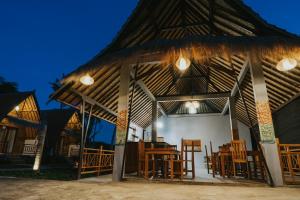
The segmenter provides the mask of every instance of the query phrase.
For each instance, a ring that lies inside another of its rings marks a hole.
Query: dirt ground
[[[92,200],[115,200],[126,199],[130,200],[141,199],[153,199],[163,200],[167,199],[178,200],[191,200],[195,199],[202,200],[213,200],[217,199],[228,200],[300,200],[300,188],[290,188],[284,187],[280,188],[258,187],[221,186],[191,185],[152,183],[134,183],[130,182],[114,183],[90,183],[74,181],[56,181],[44,180],[22,179],[0,179],[0,200],[16,200],[20,199],[25,200],[75,200],[79,199]]]

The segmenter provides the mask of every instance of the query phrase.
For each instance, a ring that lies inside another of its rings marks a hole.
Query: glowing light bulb
[[[156,126],[158,128],[163,128],[164,126],[164,125],[161,121],[157,121]]]
[[[191,106],[191,102],[186,102],[185,105],[186,108],[190,108]]]
[[[94,79],[88,74],[85,75],[80,78],[80,82],[83,84],[88,86],[94,84]]]
[[[199,108],[200,106],[199,102],[197,101],[193,101],[192,103],[195,108]]]
[[[180,55],[177,61],[176,60],[176,65],[179,70],[183,71],[187,69],[190,65],[191,63],[189,59],[183,57],[181,53]]]
[[[197,113],[197,109],[196,108],[192,106],[192,107],[189,108],[189,114],[196,114]]]
[[[15,108],[16,111],[19,111],[20,109],[19,105],[18,107],[17,105]]]
[[[282,59],[282,60],[278,62],[277,67],[276,65],[277,70],[282,71],[287,71],[292,69],[296,67],[297,65],[298,64],[296,59],[290,58],[286,58]]]

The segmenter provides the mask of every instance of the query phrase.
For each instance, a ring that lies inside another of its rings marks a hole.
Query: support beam
[[[101,109],[109,113],[114,116],[117,116],[117,113],[103,105],[99,103],[93,99],[73,89],[71,89],[72,92],[77,95],[81,97],[85,100],[85,102],[89,103],[91,105],[95,105]]]
[[[178,101],[182,101],[197,100],[215,99],[220,98],[229,98],[230,96],[230,92],[219,92],[215,93],[209,93],[194,95],[177,95],[161,96],[157,96],[156,99],[159,102]]]
[[[261,144],[266,161],[268,167],[275,186],[282,186],[283,184],[282,173],[277,145],[275,142],[275,135],[271,111],[269,103],[269,97],[268,99],[267,89],[262,67],[262,61],[260,56],[254,52],[250,52],[250,67],[252,83],[255,101],[257,117],[261,140]]]
[[[229,100],[230,103],[228,104],[230,105],[229,108],[230,124],[231,130],[232,140],[239,140],[238,122],[237,119],[236,114],[235,99],[234,97],[230,97]]]
[[[119,99],[118,97],[118,113],[116,127],[116,136],[115,149],[114,158],[113,171],[112,180],[116,182],[118,182],[122,180],[122,165],[123,167],[125,149],[126,137],[128,129],[128,124],[129,102],[129,95],[130,79],[130,75],[131,69],[130,65],[123,65],[120,71]]]
[[[156,142],[157,140],[157,107],[158,103],[156,101],[152,101],[152,129],[151,140],[152,142]]]
[[[155,97],[147,87],[142,80],[138,80],[136,83],[143,91],[152,101],[156,101],[156,98]],[[160,112],[165,116],[166,116],[166,114],[164,110],[160,104],[158,102],[158,105],[157,105],[159,109]]]
[[[81,173],[83,160],[84,144],[85,125],[85,111],[86,103],[84,99],[82,99],[81,111],[82,117],[81,135],[80,145],[79,154],[78,170],[77,173],[77,179],[80,179],[81,177]]]
[[[231,92],[231,97],[235,97],[238,91],[238,84],[241,85],[245,78],[247,73],[249,70],[249,57],[247,57],[246,61],[244,63],[240,72],[238,76],[238,82],[235,82],[234,86]],[[228,99],[227,101],[222,112],[223,115],[225,115],[229,107],[229,103],[230,103]]]

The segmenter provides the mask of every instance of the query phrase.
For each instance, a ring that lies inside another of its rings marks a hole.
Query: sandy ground
[[[153,199],[163,200],[168,199],[177,200],[191,200],[195,199],[202,200],[212,200],[214,199],[231,200],[300,200],[300,188],[289,188],[285,187],[281,188],[257,187],[222,186],[188,185],[153,183],[134,183],[130,182],[116,183],[101,183],[70,181],[56,181],[42,180],[20,179],[0,179],[0,200],[16,200],[20,199],[25,200],[75,200],[79,199],[92,200],[96,199],[111,200],[128,199],[132,200],[139,199]]]

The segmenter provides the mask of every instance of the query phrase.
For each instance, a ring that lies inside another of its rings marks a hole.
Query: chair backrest
[[[242,161],[247,161],[247,151],[246,144],[245,140],[235,140],[231,141],[231,147],[230,149],[232,156],[233,161],[237,160]]]
[[[140,140],[138,143],[138,159],[140,160],[144,160],[145,158],[145,144],[143,140]]]
[[[201,152],[201,140],[184,139],[183,139],[182,137],[181,146],[181,152],[186,151]]]

